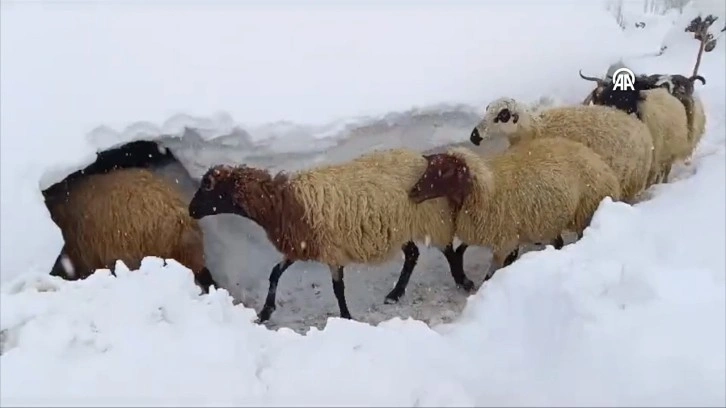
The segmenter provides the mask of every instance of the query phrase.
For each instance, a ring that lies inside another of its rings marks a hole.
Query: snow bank
[[[698,88],[708,114],[708,128],[691,167],[675,167],[673,182],[653,188],[653,199],[634,206],[604,201],[582,240],[559,251],[530,252],[485,284],[469,301],[462,316],[454,323],[430,328],[421,321],[394,319],[375,326],[333,318],[323,330],[312,329],[304,336],[283,328],[275,332],[253,323],[254,310],[234,304],[224,289],[200,297],[187,268],[149,257],[136,272],[119,271],[116,279],[103,270],[78,283],[38,274],[46,271],[61,242],[41,203],[38,183],[44,175],[46,184],[91,156],[94,149],[132,138],[194,133],[189,149],[204,138],[233,133],[214,141],[233,149],[272,151],[286,142],[275,135],[297,135],[276,165],[300,166],[315,156],[292,156],[298,143],[313,152],[330,146],[316,144],[321,131],[329,140],[355,134],[345,121],[302,126],[294,123],[246,127],[234,121],[256,119],[233,109],[263,109],[266,102],[259,94],[249,102],[226,100],[224,85],[210,85],[210,91],[229,113],[209,117],[208,99],[183,99],[204,82],[178,80],[179,72],[199,80],[229,81],[232,89],[252,79],[230,78],[213,70],[207,45],[230,39],[221,34],[245,30],[244,25],[208,24],[213,11],[199,10],[193,28],[171,25],[186,16],[181,8],[169,17],[168,29],[192,43],[176,50],[148,7],[148,18],[117,8],[120,22],[91,19],[81,12],[43,10],[44,26],[27,19],[25,4],[8,14],[2,4],[2,59],[2,284],[0,292],[0,405],[130,406],[167,405],[190,406],[295,405],[481,406],[634,405],[725,406],[726,268],[723,252],[726,242],[726,138],[723,54],[709,53],[701,66],[709,85]],[[581,100],[590,84],[572,79],[579,65],[602,72],[615,54],[618,35],[593,47],[581,36],[571,39],[577,44],[552,59],[518,55],[499,43],[520,35],[542,54],[565,47],[552,41],[561,23],[540,14],[535,23],[549,28],[528,36],[525,31],[493,36],[485,26],[475,27],[474,20],[497,18],[456,8],[443,12],[434,25],[405,25],[423,39],[462,34],[459,42],[446,43],[448,56],[468,56],[465,62],[500,80],[452,76],[428,90],[441,100],[460,97],[466,86],[485,88],[481,100],[516,91],[528,99],[551,92],[565,100]],[[488,49],[529,64],[516,85],[501,80],[514,69],[504,63],[486,71]],[[256,61],[270,62],[273,56],[222,46],[214,47],[235,69]],[[656,59],[638,58],[633,69],[672,72],[690,58],[666,54]],[[566,30],[606,36],[596,18],[572,18]],[[439,109],[432,117],[455,122],[467,120],[463,109]],[[374,133],[380,123],[403,123],[416,115],[394,114],[371,119]],[[323,104],[307,95],[281,103],[277,118],[295,114],[284,103]],[[154,69],[174,77],[168,99],[151,79],[165,81]],[[385,54],[393,67],[409,58],[406,47]],[[83,35],[93,26],[135,28],[127,39],[114,29]],[[147,76],[133,77],[145,57],[158,64]],[[334,142],[347,145],[347,153],[366,145],[358,136]],[[384,90],[406,109],[418,101]],[[127,76],[109,82],[111,59]],[[344,111],[345,101],[332,102],[318,113]],[[103,48],[112,43],[137,46],[136,51]],[[294,40],[313,36],[302,22]],[[174,51],[185,58],[179,71],[172,66]],[[59,28],[76,36],[62,42]],[[288,64],[295,67],[313,63],[296,59]],[[357,91],[338,89],[344,100]],[[437,56],[417,55],[434,65]],[[87,132],[99,122],[112,126]],[[108,99],[80,97],[98,92]],[[176,110],[199,116],[172,116]],[[366,290],[351,283],[349,292]],[[55,58],[66,53],[80,59]],[[566,5],[576,17],[578,6]],[[549,89],[559,82],[568,89]],[[111,12],[102,5],[97,15]],[[96,41],[96,48],[80,48]]]
[[[633,51],[612,18],[597,4],[493,4],[444,6],[395,4],[281,7],[213,5],[208,6],[118,3],[83,4],[1,3],[0,113],[2,194],[1,282],[26,273],[47,273],[61,246],[61,234],[48,217],[39,191],[91,161],[94,152],[131,140],[156,138],[163,135],[177,137],[190,130],[202,140],[228,136],[248,150],[322,151],[348,138],[357,128],[379,122],[400,123],[421,112],[437,111],[445,123],[449,111],[459,118],[502,93],[527,99],[550,93],[554,98],[575,100],[587,91],[588,83],[576,80],[577,69],[602,72],[610,62]],[[433,137],[450,139],[461,134],[450,130],[446,136],[434,136],[434,128],[420,134],[423,145]]]
[[[432,329],[419,321],[394,319],[376,326],[331,317],[325,330],[312,329],[305,337],[286,329],[271,331],[252,323],[255,311],[234,305],[224,289],[199,297],[188,270],[171,261],[165,268],[159,258],[147,258],[138,272],[120,272],[117,279],[102,271],[81,282],[70,283],[48,276],[23,278],[2,286],[0,316],[3,350],[0,367],[0,402],[4,405],[58,405],[73,406],[124,405],[237,406],[241,405],[534,406],[721,406],[725,405],[726,279],[725,257],[726,157],[722,127],[709,129],[713,150],[695,159],[692,176],[657,188],[653,199],[634,206],[604,200],[582,240],[559,251],[530,252],[489,281],[472,297],[459,322]]]

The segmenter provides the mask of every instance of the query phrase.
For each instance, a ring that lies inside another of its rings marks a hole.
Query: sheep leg
[[[563,248],[564,246],[564,239],[563,239],[561,234],[559,235],[558,235],[552,243],[553,247],[558,250]]]
[[[281,276],[286,269],[295,262],[285,258],[284,260],[275,265],[272,270],[269,279],[269,287],[266,299],[263,307],[258,316],[258,322],[264,322],[268,320],[275,309],[276,293],[278,282]]]
[[[668,183],[670,171],[671,171],[672,164],[670,163],[666,165],[664,170],[663,172],[662,183]]]
[[[217,288],[219,288],[218,284],[214,280],[211,273],[207,267],[203,267],[195,277],[195,279],[200,287],[201,286],[204,293],[209,293],[209,289],[213,284]]]
[[[450,272],[457,286],[467,291],[471,291],[474,287],[473,283],[465,274],[463,266],[463,257],[468,245],[463,243],[458,246],[456,250],[453,249],[453,244],[449,243],[442,251],[448,262],[450,267]]]
[[[553,245],[554,248],[559,250],[560,249],[564,246],[564,241],[561,235],[559,235],[549,244]],[[535,242],[534,245],[540,246],[543,244],[540,242]]]
[[[345,298],[344,273],[344,267],[342,266],[336,267],[331,265],[329,266],[332,277],[333,290],[338,303],[339,308],[340,312],[340,317],[347,319],[352,319],[349,311],[347,305]]]
[[[502,261],[501,256],[495,253],[493,256],[489,272],[483,281],[485,282],[492,278],[496,271],[511,264],[518,258],[519,254],[519,248],[518,246],[508,254]]]
[[[71,271],[67,271],[63,261],[65,260],[72,268],[73,266],[65,252],[65,245],[64,245],[55,262],[51,270],[50,275],[60,277],[67,280],[76,280],[77,278],[75,271]],[[69,272],[74,272],[70,274]]]
[[[399,278],[395,286],[386,296],[384,303],[388,304],[397,303],[400,297],[404,295],[407,286],[414,268],[415,268],[419,255],[419,250],[415,242],[409,241],[401,247],[405,257],[403,266],[401,270]]]

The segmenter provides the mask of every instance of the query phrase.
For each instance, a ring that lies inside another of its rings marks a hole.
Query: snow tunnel
[[[119,140],[137,140],[102,150],[77,167],[69,169],[65,178],[42,191],[47,206],[54,200],[62,199],[70,186],[87,176],[125,168],[146,168],[177,185],[185,200],[190,200],[198,185],[199,179],[209,166],[221,163],[243,163],[273,171],[293,171],[314,165],[341,162],[373,149],[414,146],[424,152],[432,153],[451,145],[470,143],[460,135],[467,135],[480,116],[473,110],[463,106],[422,111],[413,110],[386,117],[354,121],[331,136],[317,139],[316,132],[329,132],[329,128],[313,129],[285,124],[274,124],[257,131],[266,137],[252,137],[246,129],[208,126],[192,123],[182,129],[146,130],[141,138],[137,132],[118,135]],[[351,265],[346,272],[346,297],[355,319],[375,324],[395,317],[421,320],[431,325],[453,321],[464,308],[469,294],[457,288],[448,271],[446,260],[439,250],[422,246],[417,268],[402,300],[395,304],[384,304],[384,297],[398,278],[403,259],[398,257],[380,265]],[[263,229],[250,220],[229,213],[198,220],[204,236],[206,263],[215,281],[230,294],[235,302],[259,312],[265,299],[270,272],[281,256],[269,241]],[[272,319],[264,324],[269,328],[287,327],[303,334],[312,327],[324,328],[328,318],[338,316],[338,307],[331,287],[329,270],[325,265],[315,262],[297,262],[286,271],[278,288],[278,307]],[[491,254],[484,248],[469,248],[465,265],[469,278],[480,283]],[[478,147],[482,151],[505,148],[501,139]],[[56,270],[65,271],[59,258],[55,260]],[[289,142],[297,139],[305,140],[304,145]]]

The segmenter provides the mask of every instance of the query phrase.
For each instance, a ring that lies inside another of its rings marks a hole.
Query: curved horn
[[[580,77],[583,79],[590,81],[594,81],[598,83],[598,85],[602,84],[604,82],[603,80],[599,78],[593,77],[584,76],[582,73],[582,71],[580,68],[579,73]]]
[[[699,75],[695,75],[687,79],[692,83],[696,82],[695,81],[695,80],[699,80],[704,86],[706,83],[705,78]]]

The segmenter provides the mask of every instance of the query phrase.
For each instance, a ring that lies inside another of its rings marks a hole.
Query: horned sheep
[[[609,166],[595,153],[583,144],[562,138],[553,137],[524,141],[497,155],[487,158],[478,155],[466,148],[453,148],[444,153],[427,156],[428,164],[426,171],[410,191],[410,197],[422,206],[428,200],[446,196],[456,213],[456,234],[464,243],[490,247],[494,253],[490,273],[515,261],[518,245],[552,241],[565,229],[576,232],[580,238],[603,198],[609,196],[614,200],[620,199],[620,187],[617,177]]]
[[[579,105],[558,107],[543,110],[537,114],[532,114],[526,106],[511,98],[502,97],[493,101],[487,106],[484,117],[471,132],[470,141],[477,146],[482,140],[502,136],[506,136],[512,146],[522,141],[539,138],[560,137],[582,143],[590,148],[602,158],[613,170],[618,177],[624,201],[633,202],[646,185],[651,167],[653,152],[653,143],[648,129],[642,122],[630,117],[625,113],[608,107]]]
[[[105,174],[94,174],[76,179],[51,193],[46,192],[45,199],[52,219],[61,229],[65,244],[51,274],[71,279],[82,279],[93,273],[96,269],[107,268],[113,271],[116,260],[122,260],[130,269],[138,269],[144,256],[154,256],[173,259],[191,269],[199,286],[206,293],[211,285],[217,286],[205,264],[203,235],[197,221],[189,216],[182,196],[174,186],[146,169],[129,168],[109,172]]]
[[[691,151],[694,150],[701,137],[705,132],[705,123],[706,119],[702,103],[699,97],[695,93],[694,84],[697,79],[704,85],[706,84],[705,78],[699,75],[695,75],[688,77],[678,74],[672,74],[668,75],[653,75],[649,76],[650,81],[655,81],[654,85],[657,87],[665,87],[668,92],[681,102],[685,108],[688,130],[688,139],[691,146]]]
[[[397,251],[403,250],[405,258],[399,281],[386,298],[387,302],[397,301],[404,291],[419,254],[415,241],[425,241],[442,250],[450,264],[452,276],[458,285],[468,290],[474,285],[463,273],[462,255],[453,250],[453,216],[445,198],[416,206],[408,197],[408,192],[426,168],[427,162],[420,153],[402,149],[392,149],[369,153],[346,163],[323,166],[289,175],[282,173],[273,176],[266,170],[245,166],[217,165],[207,171],[189,206],[189,214],[196,219],[217,214],[230,213],[251,219],[265,230],[270,241],[283,256],[283,260],[274,266],[269,277],[269,289],[265,303],[258,315],[260,322],[268,320],[275,309],[276,288],[281,274],[296,261],[317,261],[328,265],[341,317],[351,318],[344,295],[344,267],[352,263],[378,264],[390,260]]]
[[[642,121],[648,127],[653,143],[653,164],[648,181],[648,185],[659,182],[667,182],[672,164],[677,160],[684,160],[691,155],[693,145],[690,140],[690,132],[685,106],[664,88],[644,89],[636,86],[633,90],[615,90],[610,86],[592,100],[595,105],[609,106],[627,112],[635,112]]]
[[[688,139],[693,150],[705,132],[706,119],[701,99],[695,94],[694,83],[697,79],[705,85],[705,78],[699,75],[688,77],[678,74],[664,74],[640,75],[635,77],[634,90],[615,90],[611,79],[603,80],[593,77],[584,76],[580,71],[580,76],[584,79],[597,82],[597,86],[588,96],[586,100],[595,104],[610,106],[628,113],[635,113],[637,117],[642,119],[642,114],[639,107],[644,98],[640,91],[646,91],[660,88],[664,88],[672,95],[682,103],[685,109],[688,129]]]

